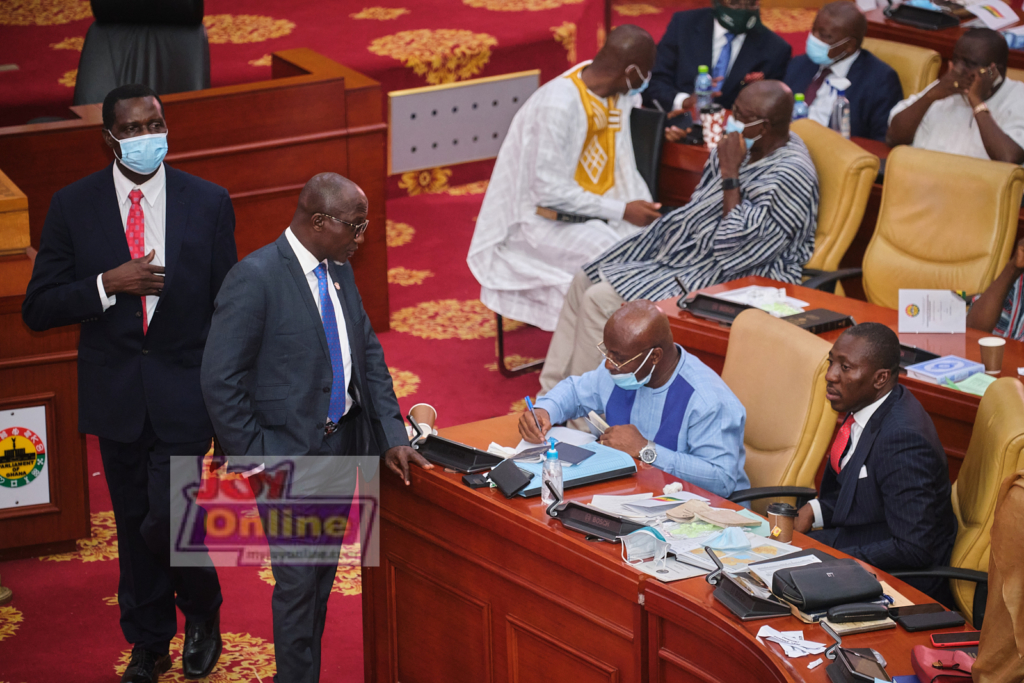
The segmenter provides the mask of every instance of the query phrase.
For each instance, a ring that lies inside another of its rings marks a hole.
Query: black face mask
[[[760,22],[759,9],[736,9],[726,7],[716,1],[713,6],[717,20],[727,31],[735,35],[740,35],[755,28]]]

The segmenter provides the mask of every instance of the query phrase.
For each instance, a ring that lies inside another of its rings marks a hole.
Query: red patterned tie
[[[809,106],[812,104],[816,97],[821,86],[827,77],[832,74],[830,67],[825,67],[817,77],[813,79],[807,88],[805,94],[805,103]]]
[[[852,414],[848,413],[837,433],[830,450],[830,462],[833,469],[837,474],[840,472],[840,461],[850,441],[852,422],[851,418]]]
[[[143,196],[142,191],[136,188],[129,193],[131,204],[127,220],[126,237],[132,259],[136,259],[145,255],[144,220],[144,214],[140,203]],[[142,318],[143,332],[146,333],[148,329],[148,321],[146,297],[141,297],[141,301],[143,313]]]

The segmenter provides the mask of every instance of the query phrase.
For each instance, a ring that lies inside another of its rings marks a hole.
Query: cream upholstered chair
[[[869,302],[889,308],[897,308],[899,288],[964,290],[969,293],[979,293],[985,290],[1008,260],[1016,234],[1021,197],[1024,192],[1024,168],[1013,164],[900,146],[889,154],[877,225],[862,262],[864,292]],[[834,276],[838,279],[859,273],[858,269],[847,269]]]
[[[1006,77],[1010,79],[1024,82],[1024,69],[1011,68],[1007,68]]]
[[[893,571],[893,576],[940,575],[951,579],[951,588],[960,611],[980,629],[982,623],[987,595],[987,573],[989,561],[990,534],[1000,487],[1003,480],[1024,466],[1024,385],[1015,378],[1000,378],[989,387],[980,402],[969,446],[952,492],[953,507],[958,523],[958,531],[949,566],[917,571]]]
[[[835,271],[855,236],[862,220],[872,187],[877,175],[880,163],[879,158],[834,131],[808,119],[802,119],[793,123],[791,129],[806,143],[818,175],[820,194],[814,252],[805,266],[805,277],[818,275],[823,271]]]
[[[753,489],[735,492],[729,499],[735,502],[762,499],[752,507],[761,513],[767,505],[766,497],[786,496],[807,499],[815,496],[814,479],[835,428],[836,414],[825,399],[825,376],[831,343],[788,322],[775,318],[760,310],[752,309],[741,313],[732,324],[722,377],[746,409],[744,441],[746,453],[745,469]]]
[[[872,53],[896,71],[902,87],[904,99],[919,92],[938,77],[942,61],[940,54],[934,50],[893,41],[874,38],[865,38],[861,46]]]

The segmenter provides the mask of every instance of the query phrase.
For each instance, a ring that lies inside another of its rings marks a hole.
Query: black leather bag
[[[779,570],[773,576],[772,592],[804,612],[813,612],[848,603],[869,602],[878,599],[882,594],[882,585],[853,559],[838,559],[833,561]]]

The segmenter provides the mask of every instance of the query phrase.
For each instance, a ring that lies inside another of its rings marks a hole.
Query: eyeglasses
[[[608,354],[607,349],[603,341],[595,346],[605,359],[608,362],[618,371],[618,370],[644,355],[645,353],[649,353],[650,350],[642,351],[635,356],[626,361],[619,363],[612,359]]]
[[[361,223],[357,224],[346,221],[335,217],[329,214],[322,212],[318,212],[322,215],[352,228],[354,233],[354,238],[359,238],[367,229],[369,221],[365,220]]]

